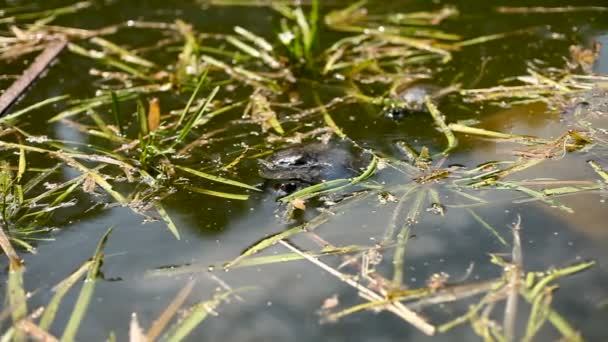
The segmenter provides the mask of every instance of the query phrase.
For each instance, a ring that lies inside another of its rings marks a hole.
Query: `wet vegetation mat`
[[[0,231],[3,305],[0,311],[1,341],[109,340],[346,341],[390,340],[595,341],[608,339],[608,269],[607,191],[608,177],[608,50],[608,8],[601,3],[536,2],[535,6],[473,1],[255,1],[221,0],[164,2],[151,1],[5,1],[0,7]]]

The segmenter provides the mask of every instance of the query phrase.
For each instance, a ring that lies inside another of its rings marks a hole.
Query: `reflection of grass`
[[[109,232],[103,237],[93,257],[55,287],[55,293],[42,314],[28,306],[23,276],[26,271],[14,246],[34,252],[34,241],[45,237],[46,225],[83,197],[109,208],[114,203],[128,208],[145,220],[159,218],[175,238],[182,236],[162,200],[176,192],[200,194],[222,200],[248,201],[258,187],[237,179],[245,164],[282,146],[318,138],[347,140],[364,150],[341,125],[334,109],[346,104],[368,106],[374,110],[406,106],[395,95],[396,88],[434,78],[437,67],[448,67],[460,49],[521,33],[525,30],[468,38],[442,30],[441,22],[463,20],[453,7],[414,13],[375,13],[364,0],[326,13],[323,1],[312,0],[309,7],[292,6],[287,2],[258,2],[273,9],[281,25],[270,38],[238,25],[229,33],[198,32],[190,23],[133,21],[91,30],[50,25],[56,18],[88,9],[88,1],[65,7],[33,12],[30,7],[2,9],[0,23],[18,23],[0,47],[0,59],[3,63],[39,50],[57,33],[69,39],[69,52],[90,62],[90,74],[97,77],[94,97],[79,99],[70,94],[51,97],[0,118],[0,245],[9,259],[7,303],[0,320],[11,316],[14,322],[2,338],[20,341],[28,336],[54,340],[50,332],[63,299],[83,277],[85,281],[63,332],[62,340],[74,340],[89,305],[102,271],[103,251]],[[306,222],[260,240],[222,266],[229,269],[305,259],[357,290],[366,302],[347,308],[325,307],[322,319],[332,321],[366,310],[388,310],[431,336],[467,322],[485,340],[533,339],[547,322],[569,340],[581,338],[565,319],[551,308],[556,280],[591,267],[593,261],[543,272],[525,272],[517,223],[511,242],[475,210],[479,207],[502,204],[480,193],[479,189],[517,193],[516,203],[535,201],[570,213],[574,212],[557,198],[606,189],[605,141],[583,113],[576,112],[572,128],[554,140],[478,128],[468,122],[455,122],[428,96],[422,99],[434,125],[446,141],[444,146],[413,147],[403,140],[397,144],[406,162],[366,148],[372,159],[361,175],[313,185],[280,199],[304,211],[306,202],[333,193],[347,194],[345,198]],[[502,277],[481,281],[449,281],[447,274],[437,273],[421,288],[408,288],[404,277],[413,230],[423,226],[427,212],[449,219],[449,211],[462,209],[502,244],[513,248],[509,262],[496,253],[491,260],[503,269]],[[473,107],[542,101],[560,106],[564,96],[578,96],[607,77],[571,74],[567,71],[530,69],[526,75],[510,79],[509,84],[480,89],[463,89],[455,80],[443,90],[450,98]],[[213,298],[189,307],[181,317],[176,316],[195,286],[189,282],[145,332],[134,314],[130,327],[132,340],[182,340],[214,310],[238,292],[227,287]],[[315,228],[332,223],[334,214],[352,210],[353,205],[367,205],[376,198],[386,207],[393,206],[381,241],[374,246],[333,244],[316,234]],[[513,150],[514,160],[490,161],[474,168],[446,167],[461,135],[521,145]],[[520,173],[574,151],[584,151],[601,146],[588,165],[598,177],[590,180],[518,179]],[[63,103],[66,108],[50,114],[48,120],[83,134],[88,142],[62,141],[31,133],[26,117]],[[434,323],[417,311],[457,300],[472,303],[467,311],[446,322]],[[151,46],[128,47],[115,43],[113,35],[127,29],[165,37]],[[307,252],[295,246],[289,239],[303,234],[322,244],[321,249]],[[522,298],[530,307],[527,326],[518,330],[515,324]],[[202,264],[154,272],[162,275],[207,270]],[[375,267],[392,251],[391,275],[383,276]],[[322,30],[340,32],[340,39],[326,45],[320,44]],[[78,172],[74,178],[55,183],[64,166]],[[278,244],[290,251],[276,255],[258,255]],[[386,171],[398,174],[392,182],[381,183],[376,180]],[[319,259],[330,256],[342,258],[339,268]],[[318,84],[329,87],[336,93],[330,100]],[[221,152],[217,162],[202,147]],[[155,60],[156,52],[162,50],[171,60]],[[502,302],[505,308],[501,323],[495,316]],[[214,5],[236,4],[232,0],[217,0]],[[448,203],[444,194],[459,195]],[[41,159],[56,161],[51,165],[40,163]]]

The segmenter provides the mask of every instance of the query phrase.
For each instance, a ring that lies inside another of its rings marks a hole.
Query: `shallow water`
[[[33,294],[28,307],[45,306],[53,296],[51,289],[92,255],[99,240],[109,226],[115,227],[105,248],[104,279],[96,285],[94,297],[78,332],[78,340],[102,340],[115,331],[118,340],[127,340],[131,314],[136,311],[141,325],[147,328],[191,278],[197,281],[185,304],[189,306],[212,297],[224,283],[233,288],[254,287],[216,309],[217,313],[201,324],[189,340],[260,341],[309,341],[478,340],[468,323],[431,339],[388,311],[351,314],[335,323],[320,324],[318,312],[326,299],[336,294],[343,309],[362,302],[356,291],[307,260],[231,269],[225,273],[221,267],[258,241],[316,216],[312,207],[296,223],[284,222],[273,191],[253,192],[247,201],[229,200],[183,191],[170,195],[162,202],[181,233],[181,240],[175,240],[162,220],[143,223],[145,218],[121,206],[93,206],[97,202],[112,202],[98,187],[98,196],[80,194],[76,206],[57,212],[47,226],[57,228],[44,236],[53,240],[36,242],[36,254],[20,252],[25,264],[24,287]],[[559,197],[559,203],[572,209],[572,214],[516,191],[487,188],[467,192],[488,202],[475,208],[476,213],[493,226],[509,243],[512,239],[510,227],[520,214],[524,269],[542,271],[586,260],[598,261],[590,270],[558,280],[559,290],[553,294],[553,307],[590,341],[608,339],[608,289],[608,238],[605,190]],[[461,18],[445,23],[444,30],[472,37],[540,26],[533,34],[517,35],[457,51],[449,64],[438,66],[434,81],[445,86],[457,77],[464,87],[491,87],[504,78],[525,74],[528,61],[535,59],[560,68],[571,44],[597,40],[605,42],[593,71],[608,74],[608,12],[580,12],[560,14],[500,15],[492,11],[496,2],[455,1]],[[466,275],[468,281],[491,279],[502,275],[501,267],[490,263],[489,253],[510,256],[511,246],[503,246],[490,231],[481,226],[462,205],[472,202],[450,190],[448,180],[423,186],[435,189],[446,207],[445,217],[426,212],[431,203],[425,202],[408,243],[404,267],[404,284],[411,288],[423,287],[431,275],[445,271],[454,282]],[[181,17],[202,32],[230,32],[236,24],[269,38],[278,24],[278,15],[267,8],[204,6],[180,0],[170,6],[161,1],[116,1],[58,19],[57,24],[94,28],[135,18],[169,22]],[[379,107],[353,104],[331,111],[332,116],[350,139],[383,155],[398,158],[393,142],[404,139],[417,149],[427,145],[433,155],[445,149],[445,137],[436,130],[429,115],[414,115],[397,123],[382,117]],[[473,118],[481,122],[478,127],[554,140],[575,124],[539,103],[515,105],[507,109],[447,100],[439,106],[449,122]],[[382,241],[396,204],[381,204],[375,194],[337,212],[314,232],[336,246],[360,245],[371,246]],[[82,99],[94,95],[96,78],[85,73],[95,63],[65,51],[46,76],[37,82],[16,109],[63,93]],[[512,180],[545,179],[595,181],[599,178],[585,161],[592,158],[608,169],[607,147],[598,146],[549,160],[513,176]],[[457,134],[459,144],[444,164],[460,164],[470,169],[487,161],[515,159],[511,151],[523,146]],[[247,126],[235,126],[226,136],[246,135],[193,150],[190,167],[203,167],[217,160],[226,163],[239,156],[241,142],[254,146],[264,141]],[[44,122],[65,107],[59,105],[36,111],[19,123],[31,134],[107,146],[108,142],[80,133],[61,122],[50,124]],[[421,311],[435,322],[444,322],[465,312],[472,302],[464,300]],[[265,181],[258,176],[255,159],[246,159],[227,177],[262,187]],[[412,182],[412,177],[387,168],[377,172],[371,180],[392,190]],[[158,38],[143,31],[127,31],[108,38],[129,46],[146,46]],[[426,1],[401,1],[373,4],[377,13],[429,9]],[[66,295],[51,331],[59,337],[79,294],[74,289]],[[313,234],[299,234],[289,240],[301,249],[319,250]],[[387,248],[377,271],[392,279],[394,249]],[[336,94],[335,82],[316,86],[326,103]],[[55,164],[42,155],[28,154],[30,166],[45,167]],[[66,165],[52,180],[58,183],[79,175]],[[227,125],[225,120],[237,120],[241,113],[237,111],[210,123],[209,130]],[[545,327],[537,340],[553,341],[559,337],[554,329]],[[529,307],[521,303],[518,331],[525,329]],[[18,63],[0,64],[3,73],[18,73],[21,67]],[[184,102],[187,96],[173,98],[164,94],[163,107]],[[266,255],[289,252],[279,243],[261,254]],[[323,45],[328,47],[338,35],[322,31]],[[3,291],[8,272],[7,260],[1,259]],[[311,86],[302,81],[303,97],[306,102]],[[340,257],[324,257],[325,262],[338,266]],[[608,128],[605,116],[594,123],[596,127]],[[43,6],[66,4],[59,0]],[[13,161],[15,157],[4,153],[2,157]],[[319,117],[311,122],[324,125]],[[11,324],[4,320],[3,331]]]

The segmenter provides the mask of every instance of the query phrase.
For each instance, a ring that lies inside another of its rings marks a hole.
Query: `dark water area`
[[[263,189],[253,192],[188,176],[194,184],[218,191],[247,193],[247,200],[224,199],[184,189],[156,193],[181,236],[176,239],[156,212],[145,216],[117,203],[98,186],[93,194],[75,191],[73,206],[57,210],[44,226],[51,231],[34,236],[35,253],[17,249],[25,267],[22,284],[31,295],[27,304],[30,309],[48,305],[55,293],[52,288],[90,258],[108,226],[114,227],[106,245],[102,273],[77,335],[76,341],[106,340],[112,332],[118,341],[128,340],[132,313],[136,313],[142,327],[149,327],[191,279],[196,282],[183,307],[206,301],[229,289],[243,289],[216,308],[186,339],[196,341],[482,341],[469,322],[437,336],[428,336],[389,311],[363,310],[330,323],[321,322],[320,309],[335,294],[339,300],[337,311],[365,302],[355,289],[307,259],[225,269],[221,267],[261,240],[314,219],[325,209],[310,207],[291,221],[286,221],[275,190],[259,175],[256,153],[264,153],[270,133],[251,123],[240,124],[245,107],[238,107],[214,119],[191,135],[225,129],[218,139],[191,150],[187,158],[169,155],[170,162],[222,176]],[[397,122],[384,117],[382,106],[354,101],[328,111],[350,141],[391,160],[404,159],[394,142],[404,141],[417,150],[427,147],[436,167],[463,166],[446,179],[419,185],[412,181],[425,173],[405,173],[390,167],[378,169],[366,184],[399,196],[414,190],[398,216],[403,222],[420,194],[426,192],[417,217],[408,224],[410,237],[405,250],[401,288],[423,288],[434,274],[449,274],[449,283],[477,282],[502,277],[503,267],[490,262],[490,253],[511,260],[513,234],[510,227],[521,217],[520,233],[524,270],[542,272],[592,260],[596,262],[591,268],[555,281],[559,288],[552,295],[551,307],[588,341],[608,340],[608,216],[606,184],[587,163],[591,158],[608,171],[608,113],[588,120],[597,131],[593,146],[559,155],[505,178],[519,184],[540,184],[541,189],[575,184],[598,185],[598,189],[540,200],[522,191],[494,186],[466,189],[457,182],[480,164],[492,161],[514,162],[514,151],[528,148],[522,144],[457,133],[458,145],[442,160],[447,141],[428,113],[417,113]],[[565,69],[571,44],[589,47],[596,41],[603,44],[592,71],[596,75],[608,76],[608,10],[596,10],[516,14],[498,13],[498,6],[607,6],[603,1],[570,2],[562,1],[410,1],[369,1],[366,6],[373,15],[435,10],[449,5],[458,9],[459,15],[442,23],[439,28],[467,39],[510,32],[506,37],[453,50],[451,61],[443,63],[437,58],[422,62],[412,72],[431,74],[430,82],[444,88],[458,82],[463,89],[494,87],[528,73],[529,68]],[[91,30],[132,20],[173,23],[178,18],[202,33],[233,33],[233,26],[241,26],[276,44],[282,16],[267,6],[225,6],[203,1],[115,1],[94,1],[90,8],[57,18],[52,24]],[[447,123],[474,119],[479,127],[494,131],[555,140],[570,129],[585,129],[559,107],[531,101],[499,105],[465,101],[455,92],[437,103]],[[356,200],[334,206],[328,220],[310,233],[302,232],[285,239],[302,250],[319,251],[324,244],[373,247],[383,242],[399,203],[380,201],[380,194],[369,190]],[[74,100],[94,97],[104,82],[89,73],[90,68],[110,68],[65,50],[50,69],[11,110],[17,110],[52,97],[68,93]],[[62,121],[46,121],[70,106],[62,101],[32,112],[11,124],[35,136],[80,143],[83,153],[97,153],[91,146],[110,151],[121,145],[86,133]],[[323,104],[343,95],[351,80],[304,72],[292,88],[275,97],[286,103],[291,92],[299,94],[299,108],[316,108],[315,91]],[[480,300],[481,296],[425,307],[417,312],[438,326],[461,315]],[[164,37],[159,30],[126,29],[104,38],[129,49],[152,45]],[[60,337],[79,297],[80,282],[65,295],[49,333]],[[284,123],[287,135],[327,126],[320,114]],[[391,281],[395,275],[395,241],[382,251],[382,260],[374,270]],[[160,65],[173,64],[183,41],[142,55]],[[158,94],[164,111],[183,108],[192,92],[163,92]],[[30,53],[16,61],[0,61],[0,75],[18,75],[36,55]],[[0,1],[0,8],[31,5],[37,10],[68,5],[69,1]],[[320,27],[318,52],[351,34]],[[519,299],[516,340],[524,336],[531,305]],[[59,162],[45,154],[27,152],[28,167],[44,169]],[[61,184],[82,174],[68,165],[62,165],[47,182]],[[556,341],[562,336],[546,321],[534,341]],[[8,292],[9,261],[0,257],[0,296]],[[220,89],[221,98],[234,97],[233,101],[248,100],[252,90],[243,86],[232,93]],[[321,1],[321,14],[352,4],[346,0]],[[368,96],[383,96],[387,85],[359,84]],[[254,256],[270,256],[291,252],[279,242]],[[137,185],[116,181],[112,186],[127,197],[137,192]],[[18,150],[1,149],[0,157],[11,165],[18,165]],[[246,146],[253,150],[230,171],[216,171],[242,154]],[[501,328],[505,303],[498,303],[490,316]],[[138,125],[135,114],[124,124],[128,135],[137,137]],[[435,215],[430,211],[434,194],[441,200],[445,215]],[[10,317],[0,310],[0,330],[5,333],[12,326]],[[319,258],[334,268],[341,264],[344,256],[335,255]],[[136,113],[136,101],[121,103],[121,113]],[[111,105],[97,110],[108,123],[113,119]],[[203,39],[202,46],[226,48],[226,44]],[[10,36],[8,24],[0,25],[0,36]],[[349,265],[341,270],[354,276],[360,271]],[[123,176],[120,170],[112,169],[107,178]],[[494,232],[480,224],[475,214],[494,228]],[[11,81],[0,78],[0,89],[6,89]],[[99,164],[91,160],[82,162],[91,169]],[[77,42],[91,49],[95,45]]]

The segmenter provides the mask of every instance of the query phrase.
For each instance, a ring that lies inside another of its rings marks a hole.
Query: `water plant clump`
[[[583,46],[581,35],[568,46],[534,22],[523,28],[512,14],[523,12],[539,21],[559,20],[559,15],[581,13],[600,18],[607,9],[601,6],[531,7],[493,7],[484,11],[456,4],[403,7],[364,1],[350,3],[215,0],[185,5],[181,16],[165,8],[151,8],[125,22],[112,16],[94,26],[83,24],[99,10],[113,13],[123,2],[100,4],[84,1],[51,9],[39,4],[0,8],[0,61],[3,69],[0,126],[0,245],[5,255],[5,299],[0,315],[3,340],[76,340],[99,333],[93,318],[103,323],[101,338],[147,341],[213,337],[213,328],[248,322],[245,312],[273,315],[272,301],[280,310],[286,297],[295,302],[286,306],[300,317],[316,316],[322,329],[354,337],[342,327],[351,319],[388,324],[388,330],[457,337],[462,328],[484,340],[593,339],[606,334],[584,325],[567,306],[574,302],[573,286],[588,286],[592,298],[606,301],[607,292],[594,288],[606,275],[594,265],[608,257],[601,251],[607,240],[601,232],[584,230],[585,209],[604,204],[608,174],[606,127],[608,79],[593,67],[603,57],[597,45]],[[326,298],[314,307],[294,301],[302,296],[297,285],[276,287],[277,282],[310,277],[311,268],[325,276],[304,292],[312,298]],[[87,237],[67,263],[43,263],[64,241],[75,246],[74,233]],[[254,19],[208,27],[186,15],[191,10],[212,19],[228,13]],[[529,52],[512,58],[507,69],[500,47],[529,42]],[[554,254],[557,234],[586,247]],[[535,130],[519,124],[518,112],[542,121]],[[485,16],[504,21],[502,32],[478,23]],[[30,277],[30,269],[53,269],[53,276]],[[145,306],[139,297],[162,299],[163,305]],[[115,304],[117,320],[100,319]],[[405,323],[387,323],[383,311],[389,312]],[[102,219],[104,232],[90,229]],[[556,225],[543,227],[537,216]],[[271,184],[281,184],[283,192],[274,192]],[[599,210],[593,225],[605,217]],[[586,314],[595,323],[599,313]],[[299,318],[289,324],[297,330]]]

